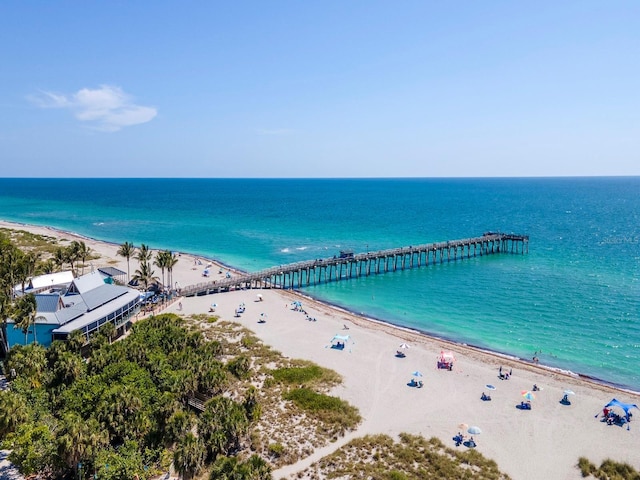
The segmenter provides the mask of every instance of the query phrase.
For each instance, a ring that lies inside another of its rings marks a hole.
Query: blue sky
[[[196,1],[26,2],[9,0],[0,3],[0,156],[5,177],[394,177],[640,175],[640,1],[437,2],[433,1],[280,1],[214,2]]]

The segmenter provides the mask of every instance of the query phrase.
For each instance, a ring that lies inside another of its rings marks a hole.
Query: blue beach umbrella
[[[414,371],[413,373],[412,371],[412,375],[416,377],[421,377],[424,375],[419,371]]]

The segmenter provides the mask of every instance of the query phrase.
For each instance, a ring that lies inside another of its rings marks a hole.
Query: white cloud
[[[102,85],[97,89],[84,88],[75,93],[67,95],[43,91],[36,95],[29,96],[29,101],[42,108],[64,108],[72,111],[77,119],[83,122],[87,122],[93,129],[112,132],[117,131],[124,127],[145,123],[153,119],[157,114],[157,108],[138,105],[133,102],[133,98],[124,92],[120,87],[108,85]]]

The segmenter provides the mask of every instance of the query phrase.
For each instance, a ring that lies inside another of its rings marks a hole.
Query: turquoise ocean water
[[[305,288],[305,293],[369,316],[457,341],[531,360],[536,351],[541,363],[586,375],[640,392],[640,177],[617,178],[483,179],[20,179],[0,179],[0,219],[53,227],[120,244],[125,241],[206,256],[248,271],[296,261],[332,256],[345,247],[359,252],[476,236],[490,229],[531,235],[528,255],[497,255]]]

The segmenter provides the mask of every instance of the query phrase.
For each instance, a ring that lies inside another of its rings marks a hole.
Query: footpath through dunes
[[[181,295],[186,297],[203,295],[233,290],[271,288],[290,289],[370,275],[459,260],[498,253],[528,253],[529,236],[496,232],[486,232],[482,236],[362,253],[354,253],[350,251],[344,251],[334,257],[310,260],[275,267],[252,273],[245,273],[220,280],[213,280],[181,288]]]

